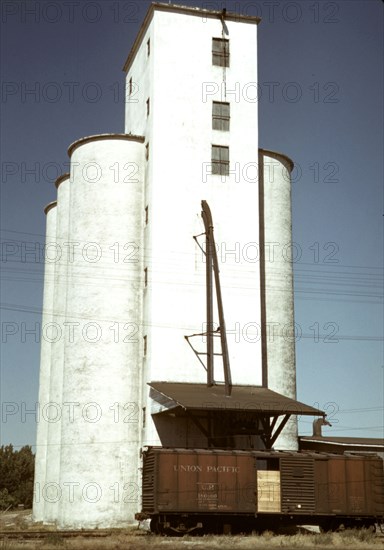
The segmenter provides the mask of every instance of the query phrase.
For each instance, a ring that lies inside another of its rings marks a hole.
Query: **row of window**
[[[212,64],[217,66],[230,67],[230,57],[229,40],[222,38],[212,38]],[[149,57],[151,52],[151,44],[149,38],[147,41],[147,57]]]
[[[229,40],[222,38],[212,38],[212,64],[217,66],[226,67],[230,67],[230,59]],[[147,57],[149,57],[151,52],[151,43],[149,38],[146,45],[147,47]],[[132,95],[133,91],[133,81],[131,76],[129,83],[129,95]]]
[[[230,127],[230,103],[224,102],[213,101],[212,106],[212,128],[216,130],[225,131],[229,131]],[[148,118],[150,111],[150,97],[146,101],[146,114]]]
[[[217,66],[230,67],[230,55],[229,40],[222,38],[212,38],[212,64]],[[147,58],[149,57],[151,52],[151,43],[149,38],[146,45]]]
[[[225,176],[229,175],[229,146],[212,145],[211,154],[212,174]],[[215,130],[226,131],[230,131],[230,104],[227,102],[220,102],[214,101],[212,107],[212,128]],[[212,64],[223,67],[230,67],[230,55],[229,40],[222,38],[212,38]]]
[[[229,40],[222,38],[212,38],[212,64],[225,67],[230,67],[230,57]],[[151,52],[151,46],[150,39],[148,39],[146,44],[147,48],[147,57],[149,57]]]
[[[212,106],[212,129],[222,131],[230,131],[230,102],[223,102],[213,101]],[[226,146],[212,145],[211,157],[212,167],[212,174],[221,175],[229,175],[229,147]],[[212,64],[229,68],[229,40],[218,38],[212,38]],[[147,287],[148,283],[148,268],[144,268],[144,286]],[[145,146],[145,157],[148,162],[149,159],[149,141]],[[146,102],[146,113],[148,118],[150,112],[150,97]],[[129,93],[131,96],[133,89],[133,85],[132,78],[130,78],[129,85]],[[147,336],[144,336],[144,356],[146,355],[147,347]],[[148,205],[145,209],[145,224],[148,224]],[[147,40],[147,58],[150,54],[150,39]]]
[[[212,145],[212,153],[211,157],[212,161],[212,174],[229,175],[229,147],[226,146]],[[229,131],[230,119],[230,104],[223,102],[213,102],[212,117],[212,128],[216,130]],[[145,159],[149,161],[149,142],[147,142],[145,146]],[[147,114],[149,114],[149,98],[147,101]]]
[[[147,335],[144,335],[143,340],[143,356],[145,357],[147,354]],[[148,283],[148,270],[147,266],[144,270],[144,286],[147,287]],[[145,208],[145,223],[147,226],[149,219],[149,208],[147,205]],[[150,112],[150,98],[148,98],[146,102],[146,113],[148,118]],[[145,157],[148,162],[149,159],[149,142],[147,142],[145,148]],[[142,426],[144,429],[145,425],[146,415],[146,411],[145,407],[142,409],[143,413],[143,424]],[[147,58],[150,54],[150,39],[148,39],[147,44]],[[132,89],[132,79],[131,77],[129,88],[131,95]]]
[[[212,145],[211,153],[212,175],[220,175],[229,176],[229,146]],[[145,147],[145,157],[148,162],[149,159],[149,143],[147,143]]]

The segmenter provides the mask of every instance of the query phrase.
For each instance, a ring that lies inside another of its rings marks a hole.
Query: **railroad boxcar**
[[[272,529],[286,524],[301,525],[316,525],[325,530],[334,530],[340,527],[373,527],[384,520],[384,486],[383,461],[379,456],[371,454],[346,454],[342,455],[323,453],[272,451],[252,451],[205,449],[178,449],[155,447],[148,447],[143,453],[142,502],[142,512],[136,515],[138,519],[151,519],[151,529],[158,533],[179,534],[191,532],[215,532],[220,533]]]

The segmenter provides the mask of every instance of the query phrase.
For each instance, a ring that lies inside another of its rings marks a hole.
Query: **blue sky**
[[[328,411],[333,426],[324,431],[332,436],[383,437],[384,372],[383,359],[383,163],[383,103],[382,38],[383,4],[378,0],[323,2],[298,1],[292,2],[210,2],[184,1],[185,5],[205,6],[261,16],[258,39],[260,146],[287,154],[296,164],[292,188],[293,234],[297,256],[295,263],[295,313],[299,337],[296,345],[298,399]],[[2,1],[1,58],[2,95],[1,100],[1,324],[2,328],[1,385],[2,416],[1,444],[34,444],[36,425],[33,415],[26,411],[33,409],[38,395],[39,337],[31,333],[41,322],[43,279],[43,264],[33,251],[44,243],[45,225],[44,206],[57,197],[53,181],[68,168],[67,146],[82,136],[124,130],[124,75],[121,69],[150,2],[146,1],[24,2]],[[302,435],[311,433],[310,419],[299,422]]]

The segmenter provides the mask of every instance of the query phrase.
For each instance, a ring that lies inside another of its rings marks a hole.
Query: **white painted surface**
[[[261,384],[261,346],[255,330],[260,324],[259,262],[244,258],[249,242],[258,242],[258,220],[257,149],[257,103],[245,100],[242,91],[249,82],[257,83],[257,66],[256,25],[238,22],[228,22],[231,57],[230,68],[212,66],[212,37],[222,37],[222,25],[219,18],[190,17],[170,11],[156,12],[135,59],[127,74],[127,84],[131,78],[137,84],[137,103],[127,102],[126,132],[145,133],[150,150],[146,183],[146,202],[149,207],[149,223],[145,230],[145,245],[148,252],[149,284],[144,296],[144,323],[148,328],[148,352],[145,361],[144,381],[157,380],[205,382],[205,372],[184,339],[184,335],[202,332],[205,319],[205,267],[202,254],[192,237],[204,231],[201,215],[201,199],[207,200],[212,210],[221,265],[220,271],[233,384]],[[231,176],[206,175],[205,163],[211,164],[211,144],[229,145]],[[231,102],[231,132],[212,130],[212,100]],[[160,443],[152,422],[148,421],[144,441],[149,444]],[[216,380],[223,380],[222,367],[217,359]],[[146,117],[146,101],[149,96],[151,104],[150,116]],[[148,38],[152,39],[149,58],[146,51]],[[197,337],[196,346],[202,350],[204,342]],[[215,91],[210,96],[203,94],[206,89]],[[149,393],[144,383],[144,400]]]
[[[291,247],[292,241],[291,212],[291,185],[290,174],[282,157],[264,152],[264,210],[266,254],[265,268],[266,288],[267,355],[268,369],[268,388],[296,400],[295,340],[293,330],[294,321],[293,272],[291,258],[294,251]],[[297,417],[292,417],[277,440],[275,448],[295,450],[298,448],[297,427]]]
[[[34,492],[33,511],[33,520],[37,522],[43,521],[44,517],[44,508],[45,500],[41,498],[40,491],[44,486],[46,482],[46,476],[48,445],[48,431],[49,425],[44,418],[44,405],[50,401],[50,381],[51,365],[52,343],[45,337],[43,332],[41,341],[40,360],[39,399],[39,421],[37,427],[35,465],[35,475],[34,480],[35,486],[39,488]],[[54,295],[55,263],[46,261],[44,269],[44,286],[43,305],[42,326],[44,327],[53,321]],[[56,231],[57,209],[56,203],[51,206],[49,204],[46,210],[46,245],[51,242],[56,243]]]
[[[55,327],[56,335],[52,330],[52,358],[50,378],[50,397],[43,420],[48,423],[48,442],[46,484],[41,491],[41,496],[45,502],[44,523],[51,524],[56,522],[58,515],[60,501],[57,497],[57,488],[59,483],[60,473],[61,426],[63,406],[62,393],[64,366],[64,347],[67,330],[65,324],[67,320],[66,313],[68,256],[67,251],[67,244],[70,240],[69,233],[69,206],[71,183],[69,176],[62,180],[57,189],[57,206],[56,251],[53,314],[52,321]]]
[[[145,143],[107,137],[85,141],[72,151],[70,179],[60,185],[58,194],[59,238],[72,244],[65,248],[65,262],[57,264],[55,308],[57,322],[65,324],[61,343],[57,344],[50,391],[63,411],[59,423],[48,426],[51,458],[47,474],[52,487],[44,512],[45,522],[56,521],[60,528],[120,527],[132,521],[140,506],[140,446],[161,443],[151,416],[153,406],[147,382],[154,380],[205,382],[205,372],[183,337],[204,330],[205,314],[205,262],[192,236],[202,233],[201,200],[207,200],[212,210],[218,254],[233,384],[261,385],[261,326],[259,244],[258,136],[257,104],[254,100],[257,78],[256,24],[228,21],[231,61],[229,69],[212,66],[212,37],[222,37],[220,18],[203,18],[167,11],[156,11],[126,78],[133,81],[133,94],[127,95],[126,134],[144,135],[149,147],[149,159],[145,161]],[[290,242],[290,183],[276,179],[266,190],[266,241]],[[294,347],[280,339],[268,351],[270,388],[294,398]],[[292,280],[291,264],[267,266],[267,281],[272,283],[276,267],[282,272],[286,291],[283,295],[267,285],[267,319],[293,323]],[[212,143],[230,146],[230,177],[209,175]],[[231,102],[231,132],[212,131],[212,100]],[[282,445],[292,449],[295,425],[284,438]],[[220,361],[216,362],[215,379],[223,380]],[[200,337],[193,342],[200,351],[206,345]],[[144,286],[144,267],[148,270],[148,285]],[[147,39],[151,39],[151,54],[147,56]],[[144,356],[143,336],[147,336],[147,352]],[[144,209],[148,206],[148,224],[145,223]],[[143,427],[143,406],[146,410],[146,423]],[[150,112],[147,116],[147,99],[150,98]]]
[[[77,147],[71,157],[71,185],[69,238],[72,243],[78,243],[68,263],[67,298],[66,320],[74,323],[73,338],[65,338],[65,364],[63,384],[63,407],[67,404],[61,427],[60,484],[59,528],[82,528],[122,526],[133,519],[133,512],[138,510],[138,462],[140,445],[138,426],[140,406],[140,366],[138,358],[141,351],[140,325],[141,315],[142,269],[140,258],[143,209],[142,200],[143,177],[142,166],[143,144],[137,141],[107,138],[100,141],[91,140]],[[132,166],[141,168],[130,177]]]

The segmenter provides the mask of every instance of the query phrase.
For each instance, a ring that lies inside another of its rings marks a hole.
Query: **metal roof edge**
[[[152,2],[148,9],[141,26],[137,34],[133,44],[125,62],[122,70],[127,73],[138,50],[147,29],[153,17],[154,11],[172,11],[177,13],[181,13],[198,16],[209,17],[221,17],[223,12],[222,10],[210,10],[198,7],[185,6],[176,4],[166,4],[159,2]],[[239,21],[257,24],[261,21],[261,18],[257,16],[244,15],[233,12],[226,12],[225,16],[225,20],[239,22]]]
[[[291,158],[284,154],[279,152],[261,148],[259,148],[259,152],[264,155],[275,159],[284,164],[285,163],[289,169],[290,172],[292,172],[294,168],[294,162]]]
[[[122,140],[133,141],[141,143],[144,143],[146,137],[132,134],[120,133],[104,133],[102,134],[97,134],[83,137],[71,143],[69,147],[67,152],[69,157],[71,157],[73,152],[80,146],[93,141],[110,140]]]
[[[229,405],[227,410],[231,410],[230,405],[236,404],[236,409],[239,410],[238,404],[245,398],[241,394],[236,396],[236,389],[251,390],[262,390],[259,400],[265,393],[272,398],[265,409],[254,409],[248,408],[243,410],[256,413],[267,412],[274,414],[288,414],[314,416],[326,416],[325,412],[269,389],[263,386],[257,386],[233,385],[231,397],[223,395],[218,398],[225,398],[225,403]],[[189,386],[189,390],[194,387],[199,389],[199,399],[209,399],[216,400],[218,396],[213,394],[208,394],[217,388],[224,389],[224,385],[207,387],[205,383],[157,381],[146,382],[152,389],[172,401],[185,410],[189,409],[192,410],[203,408],[190,403],[189,405],[180,401],[180,396],[175,395],[172,391],[172,387],[176,389]],[[246,396],[247,402],[254,396],[251,394]],[[275,401],[281,400],[280,409]],[[160,387],[162,385],[166,385],[170,391]],[[268,402],[265,398],[260,401],[268,404]],[[218,410],[223,410],[222,402]],[[188,398],[193,401],[193,394]],[[205,388],[207,395],[202,394]],[[214,406],[209,408],[214,411]],[[255,395],[255,401],[257,401],[257,396]],[[272,409],[271,404],[275,405]]]
[[[372,439],[367,438],[367,442],[362,442],[361,437],[354,441],[343,441],[341,437],[338,441],[338,439],[333,437],[321,436],[323,437],[303,436],[299,436],[299,441],[328,445],[340,446],[351,447],[357,447],[355,446],[364,447],[373,447],[384,448],[384,441],[380,443],[379,441],[377,442],[372,441]]]

